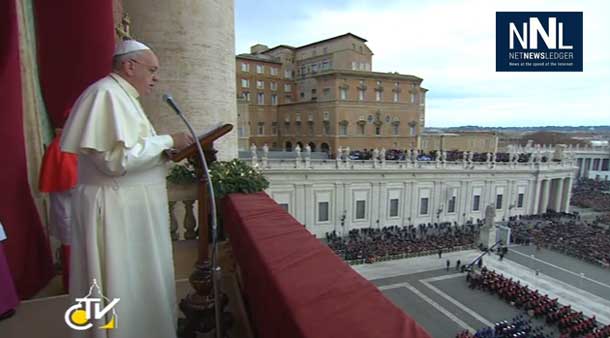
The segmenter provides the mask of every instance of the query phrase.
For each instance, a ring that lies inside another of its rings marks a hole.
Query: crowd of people
[[[532,242],[539,247],[543,247],[576,257],[593,264],[600,265],[604,267],[610,267],[610,228],[605,228],[601,226],[581,221],[574,217],[561,217],[561,214],[555,214],[560,216],[534,219],[530,217],[529,220],[522,219],[509,221],[509,225],[511,229],[513,241],[518,244],[523,244],[528,245]]]
[[[580,179],[574,187],[572,191],[571,204],[580,207],[587,208],[591,208],[597,211],[610,211],[610,181],[601,181],[589,179]]]
[[[326,241],[329,247],[339,256],[345,260],[366,263],[372,263],[380,260],[409,257],[414,255],[439,253],[472,247],[476,240],[480,224],[469,224],[461,226],[454,225],[447,223],[422,224],[418,226],[391,226],[378,229],[373,228],[351,229],[347,237],[340,237],[335,231],[326,234]]]
[[[561,338],[576,337],[608,337],[603,335],[610,333],[610,325],[598,329],[595,316],[588,318],[581,312],[574,311],[570,306],[563,306],[558,303],[558,299],[552,299],[547,295],[543,295],[537,290],[533,290],[517,281],[483,267],[479,272],[468,271],[467,278],[470,288],[475,288],[487,291],[491,293],[496,294],[502,299],[514,306],[527,312],[531,316],[539,318],[544,318],[547,324],[552,325],[556,325],[561,333]]]
[[[493,328],[489,327],[482,328],[478,330],[473,334],[468,331],[463,331],[457,334],[455,338],[552,338],[552,335],[545,332],[543,327],[533,325],[532,321],[527,317],[521,314],[517,316],[510,321],[502,321],[495,324]]]

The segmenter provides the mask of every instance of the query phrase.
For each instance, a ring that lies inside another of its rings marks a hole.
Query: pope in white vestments
[[[157,80],[158,60],[149,48],[137,41],[123,41],[117,48],[113,61],[113,72],[90,86],[78,99],[65,126],[61,146],[63,151],[79,154],[79,182],[73,193],[72,204],[73,216],[70,292],[71,301],[77,305],[76,299],[88,295],[94,279],[108,302],[116,298],[120,299],[113,311],[109,311],[102,320],[74,321],[84,326],[92,323],[93,327],[86,330],[74,330],[75,336],[82,337],[161,338],[176,338],[176,295],[166,185],[166,161],[162,151],[172,147],[181,148],[193,141],[184,133],[158,136],[138,101],[138,96],[150,93]],[[98,325],[104,325],[114,317],[115,329],[100,329]]]

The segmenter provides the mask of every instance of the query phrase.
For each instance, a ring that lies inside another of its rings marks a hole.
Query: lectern
[[[185,148],[168,154],[172,161],[179,162],[187,158],[192,159],[195,166],[198,179],[198,258],[194,270],[188,280],[195,291],[190,293],[180,301],[180,309],[186,316],[185,324],[180,326],[181,336],[187,338],[194,338],[197,332],[208,332],[215,328],[214,311],[215,302],[217,301],[222,310],[229,301],[224,294],[219,301],[215,299],[212,290],[214,281],[209,260],[209,238],[208,234],[210,209],[208,187],[208,177],[199,160],[196,144],[192,144]],[[214,141],[231,131],[234,127],[230,124],[223,124],[197,137],[204,152],[208,166],[216,160],[216,151],[214,147]]]

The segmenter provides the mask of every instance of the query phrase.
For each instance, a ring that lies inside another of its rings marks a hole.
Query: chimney
[[[251,54],[259,54],[269,49],[268,46],[261,44],[257,44],[252,46],[251,47]]]

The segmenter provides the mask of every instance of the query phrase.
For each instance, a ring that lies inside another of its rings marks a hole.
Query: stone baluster
[[[187,240],[195,239],[197,237],[197,233],[195,230],[196,226],[196,222],[193,210],[195,200],[184,200],[183,202],[185,209],[184,223],[185,231],[184,238]]]
[[[465,170],[468,166],[468,159],[469,153],[468,151],[464,151],[462,154],[462,161],[463,167]]]
[[[169,208],[170,226],[170,233],[172,241],[174,241],[178,240],[178,235],[177,231],[178,227],[178,223],[175,214],[175,209],[176,201],[169,201],[168,204]]]
[[[386,163],[386,149],[384,148],[382,148],[379,155],[380,156],[381,166],[382,168],[385,167]]]

